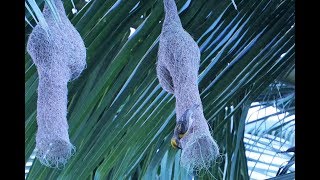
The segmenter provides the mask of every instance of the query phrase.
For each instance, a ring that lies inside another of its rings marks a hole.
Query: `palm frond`
[[[162,0],[144,0],[114,1],[95,0],[88,3],[81,0],[74,0],[79,13],[71,14],[72,4],[69,0],[64,2],[65,8],[69,18],[84,39],[87,50],[87,68],[78,79],[69,84],[68,107],[68,119],[71,142],[77,147],[77,152],[62,170],[44,167],[36,159],[30,168],[27,179],[107,179],[190,179],[196,174],[189,174],[179,166],[180,151],[171,148],[170,141],[175,120],[174,97],[162,90],[156,77],[155,66],[157,56],[158,40],[164,16]],[[204,114],[212,130],[212,134],[221,148],[222,157],[209,169],[203,172],[198,172],[196,179],[249,179],[246,150],[245,133],[247,112],[253,102],[258,101],[269,107],[273,97],[282,97],[278,102],[285,110],[293,106],[294,102],[289,98],[290,88],[283,85],[284,89],[270,92],[266,90],[282,75],[284,71],[293,67],[295,63],[295,12],[294,1],[290,0],[273,1],[263,0],[233,1],[238,5],[236,11],[231,1],[179,0],[177,4],[183,25],[198,43],[201,51],[201,64],[199,74],[199,88],[204,108]],[[37,71],[30,57],[26,53],[25,64],[25,103],[26,107],[25,116],[25,145],[26,162],[34,150],[36,127],[36,89],[38,85]],[[264,134],[274,135],[281,134],[279,125],[274,125],[270,132],[263,130]],[[32,29],[28,22],[26,24],[26,40]],[[26,18],[32,25],[34,21],[32,15],[27,13]],[[265,102],[263,93],[270,93],[270,97]],[[130,28],[137,29],[129,38]],[[40,8],[44,2],[40,0],[36,2]]]

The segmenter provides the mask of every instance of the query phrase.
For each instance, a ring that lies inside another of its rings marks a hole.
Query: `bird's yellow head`
[[[174,148],[182,149],[181,148],[179,139],[175,138],[172,138],[171,141],[171,146]]]

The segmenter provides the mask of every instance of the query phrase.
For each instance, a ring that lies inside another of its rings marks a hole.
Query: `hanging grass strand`
[[[64,167],[68,160],[75,152],[75,147],[71,144],[68,133],[67,112],[67,97],[68,91],[67,86],[68,82],[77,78],[85,68],[86,64],[86,49],[83,41],[80,35],[71,23],[67,17],[61,0],[54,0],[56,6],[62,21],[57,23],[49,7],[45,4],[43,12],[44,16],[49,28],[49,35],[40,25],[36,25],[29,37],[27,44],[27,50],[31,57],[37,68],[39,78],[37,108],[37,122],[38,128],[36,136],[36,148],[37,152],[36,156],[41,163],[49,167],[58,168]]]
[[[178,13],[176,5],[174,0],[163,0],[165,11],[165,17],[160,38],[158,54],[157,69],[157,75],[162,88],[170,93],[173,93],[176,99],[176,113],[177,121],[174,134],[171,143],[174,147],[182,148],[181,159],[180,164],[189,171],[188,172],[200,171],[202,169],[207,169],[215,160],[219,154],[219,149],[217,144],[212,137],[206,120],[203,113],[203,109],[198,88],[198,74],[200,59],[200,51],[197,44],[190,35],[183,28]]]

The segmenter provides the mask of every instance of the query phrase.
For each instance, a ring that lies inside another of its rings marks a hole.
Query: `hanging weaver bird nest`
[[[61,0],[54,0],[55,4],[57,8],[61,21],[56,21],[49,7],[45,4],[43,12],[44,17],[48,25],[48,31],[44,30],[39,24],[35,27],[29,37],[27,44],[27,50],[37,68],[39,77],[37,107],[37,122],[38,128],[36,136],[36,146],[37,152],[36,156],[40,161],[44,165],[57,168],[63,167],[75,151],[75,147],[70,142],[68,131],[67,114],[67,93],[68,95],[67,83],[72,80],[76,79],[84,69],[86,65],[86,49],[83,41],[80,35],[71,23],[67,17]]]
[[[176,101],[176,114],[177,120],[176,125],[171,143],[174,146],[182,149],[181,159],[180,164],[190,172],[198,171],[209,167],[219,155],[219,149],[217,144],[211,136],[207,122],[203,114],[203,109],[198,88],[198,74],[200,59],[200,51],[198,46],[191,36],[183,29],[174,0],[164,0],[165,16],[160,37],[157,66],[157,77],[163,89],[170,93],[174,94]]]

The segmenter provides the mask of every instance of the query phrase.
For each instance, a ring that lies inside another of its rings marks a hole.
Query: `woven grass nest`
[[[71,23],[67,17],[61,0],[54,0],[55,4],[62,21],[56,21],[50,9],[46,3],[43,10],[43,14],[49,28],[47,31],[39,25],[35,27],[29,37],[27,44],[27,51],[30,55],[37,69],[39,78],[37,106],[37,123],[38,127],[36,137],[36,156],[41,163],[49,167],[59,168],[63,167],[75,151],[75,147],[71,144],[68,133],[67,112],[67,93],[68,95],[67,83],[79,77],[81,73],[86,67],[86,49],[83,41],[80,35]]]
[[[174,94],[176,101],[176,126],[172,142],[174,146],[177,146],[182,149],[180,164],[190,172],[199,171],[208,168],[216,159],[219,155],[219,148],[216,142],[211,135],[208,125],[203,113],[203,109],[198,88],[198,74],[200,59],[200,51],[198,46],[189,33],[184,30],[181,23],[174,0],[163,0],[165,11],[165,17],[162,28],[159,45],[157,65],[157,77],[163,89],[170,93]]]

